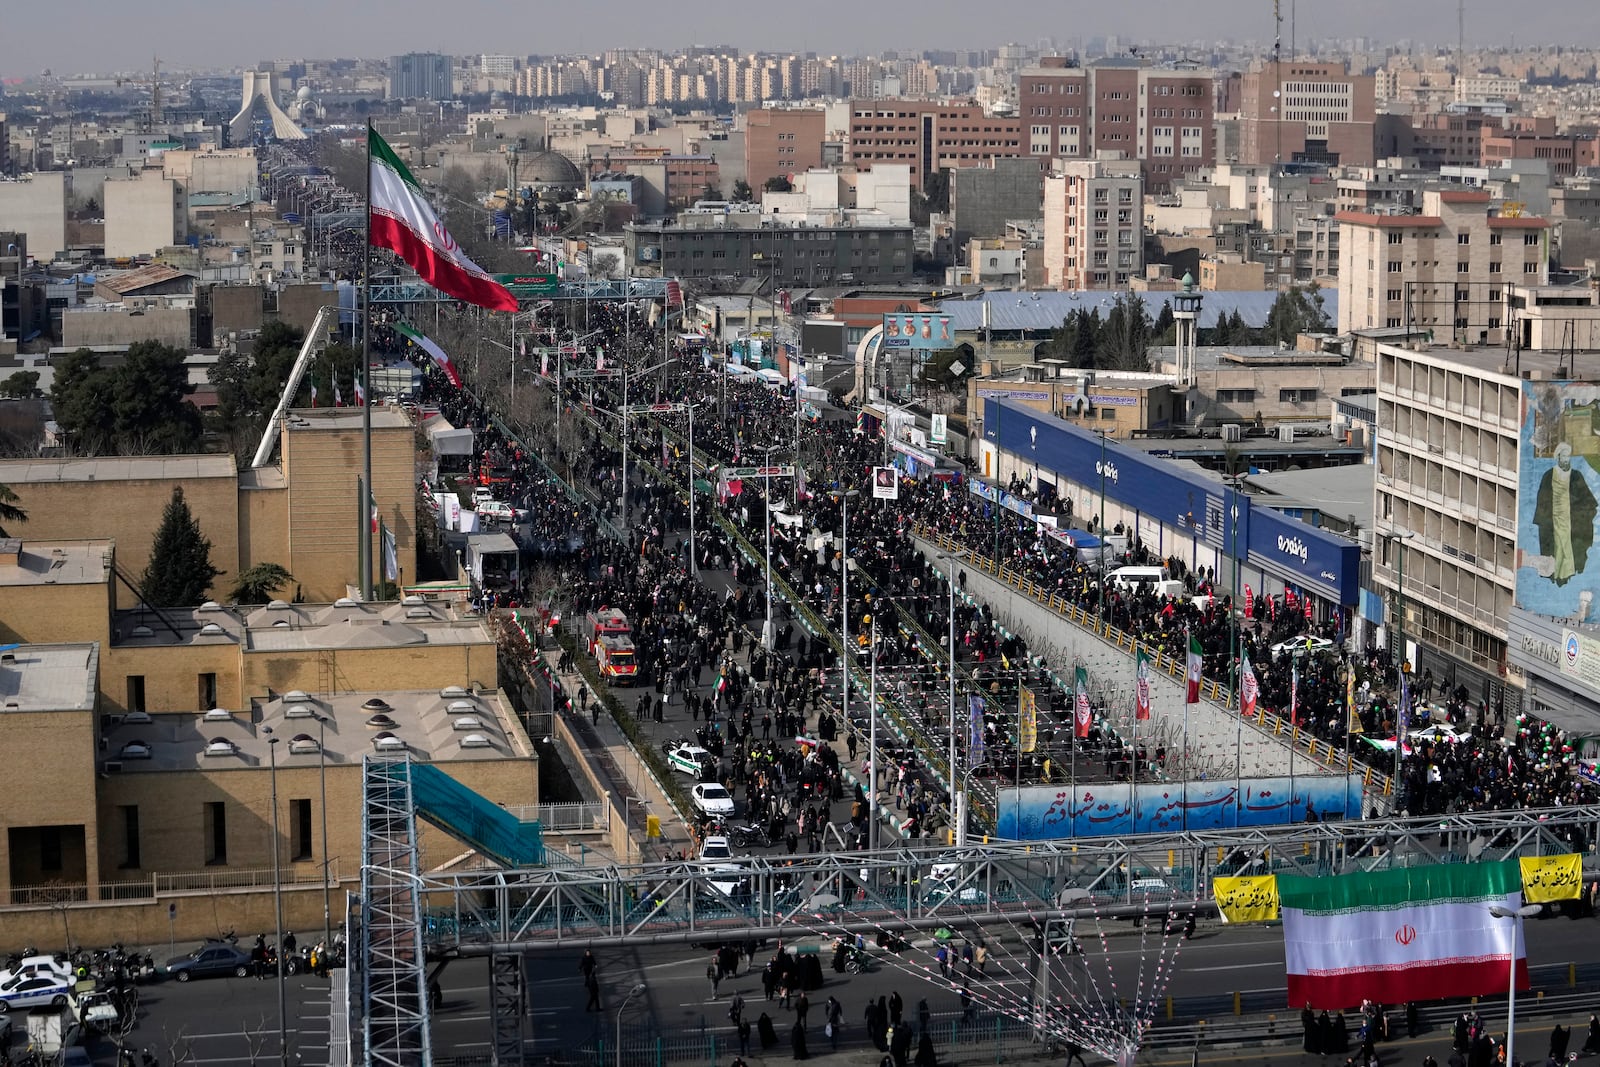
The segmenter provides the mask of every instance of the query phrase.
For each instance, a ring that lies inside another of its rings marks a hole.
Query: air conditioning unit
[[[1348,435],[1349,444],[1352,448],[1365,449],[1366,445],[1366,431],[1365,427],[1357,425],[1352,425],[1349,430]]]
[[[1278,436],[1281,443],[1292,443],[1295,438],[1295,434],[1294,427],[1289,425],[1278,426]]]
[[[1226,424],[1221,427],[1222,435],[1222,441],[1225,443],[1239,443],[1242,439],[1242,429],[1240,425],[1236,424]]]

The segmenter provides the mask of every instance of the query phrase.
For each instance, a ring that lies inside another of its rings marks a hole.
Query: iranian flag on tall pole
[[[457,299],[490,310],[514,312],[518,309],[517,299],[465,254],[439,219],[411,173],[385,141],[369,125],[370,193],[370,245],[394,251],[429,285]]]
[[[367,173],[367,236],[362,277],[363,304],[362,359],[354,390],[363,412],[363,474],[367,487],[372,485],[371,405],[367,402],[370,392],[372,310],[371,305],[372,249],[385,248],[397,254],[429,285],[450,296],[486,309],[516,312],[518,301],[463,252],[427,201],[413,175],[368,121],[367,125],[369,157]],[[362,599],[371,601],[374,590],[374,553],[372,535],[364,526],[358,540],[358,573]]]
[[[1530,988],[1525,950],[1515,934],[1520,922],[1490,914],[1492,905],[1514,910],[1522,905],[1521,874],[1517,861],[1491,863],[1447,864],[1318,878],[1281,876],[1277,878],[1285,937],[1288,1002],[1329,1010],[1349,1009],[1363,1002],[1396,1003],[1503,993],[1509,982],[1511,960],[1515,957],[1517,989]]]

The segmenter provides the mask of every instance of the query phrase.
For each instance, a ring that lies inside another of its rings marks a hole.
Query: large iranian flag
[[[1384,1004],[1490,994],[1506,990],[1517,921],[1491,915],[1492,905],[1515,909],[1522,904],[1520,869],[1514,862],[1450,864],[1320,878],[1279,876],[1278,885],[1285,938],[1288,1004],[1331,1010],[1349,1009],[1368,999]],[[1517,988],[1528,988],[1527,962],[1522,942],[1516,939]]]
[[[413,175],[378,134],[369,127],[370,245],[395,251],[427,283],[452,297],[487,309],[514,312],[519,308],[516,298],[475,263],[459,247],[423,195]]]

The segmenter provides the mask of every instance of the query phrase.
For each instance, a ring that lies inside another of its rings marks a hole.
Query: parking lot
[[[163,1067],[179,1064],[246,1064],[279,1058],[279,1026],[276,991],[270,979],[224,977],[197,979],[184,983],[168,980],[137,986],[138,1003],[134,1025],[122,1043],[137,1056],[148,1050]],[[285,979],[285,996],[289,1053],[307,1064],[327,1062],[330,1008],[329,981],[306,974]],[[83,1041],[93,1063],[107,1067],[117,1063],[117,1041],[108,1036],[93,1036]],[[27,1011],[12,1011],[11,1059],[18,1060],[27,1048]]]

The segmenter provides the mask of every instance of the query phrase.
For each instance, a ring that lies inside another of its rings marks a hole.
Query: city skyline
[[[61,15],[52,8],[25,5],[7,13],[7,32],[0,41],[0,77],[11,80],[36,76],[47,68],[60,75],[148,69],[151,55],[159,55],[168,68],[234,68],[276,58],[379,57],[411,51],[438,51],[456,55],[592,53],[619,48],[677,49],[691,45],[731,44],[747,51],[809,51],[838,55],[997,47],[1010,41],[1032,47],[1049,38],[1062,50],[1083,39],[1115,35],[1131,43],[1252,42],[1267,48],[1274,36],[1270,0],[1221,0],[1184,4],[1161,0],[1135,0],[1110,11],[1083,0],[1068,0],[1044,12],[1027,0],[1003,0],[934,17],[908,0],[883,0],[867,8],[837,0],[812,0],[803,23],[758,23],[729,17],[722,6],[694,0],[679,6],[668,25],[643,29],[660,8],[637,0],[616,0],[602,21],[554,10],[523,26],[508,23],[504,6],[483,0],[457,0],[447,25],[430,18],[437,6],[414,0],[391,0],[381,6],[365,2],[334,8],[309,0],[285,0],[265,10],[233,0],[168,0],[153,18],[149,9],[87,0],[79,8],[72,35],[61,33]],[[1314,5],[1283,0],[1283,40],[1310,40],[1357,38],[1447,46],[1456,41],[1456,4],[1446,0],[1399,6],[1377,0],[1338,0]],[[1467,46],[1556,43],[1584,48],[1597,42],[1573,39],[1593,7],[1582,0],[1550,0],[1519,10],[1513,36],[1484,0],[1467,0]],[[236,32],[219,31],[218,20],[238,17]]]

